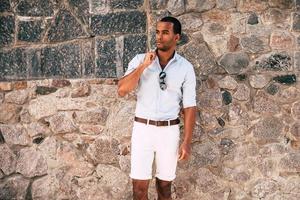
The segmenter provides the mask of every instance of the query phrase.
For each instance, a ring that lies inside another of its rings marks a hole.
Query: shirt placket
[[[163,102],[161,102],[162,100],[161,101],[161,96],[162,92],[166,92],[168,91],[163,91],[159,88],[161,87],[158,87],[158,100],[156,104],[156,116],[159,112],[160,114],[160,110],[159,108]],[[165,71],[165,73],[167,69],[175,59],[175,54],[174,56],[167,64],[163,70],[161,68],[160,63],[159,65],[159,60],[157,57],[156,62],[156,63],[158,67],[157,68],[159,69],[158,73],[162,72],[161,71]],[[167,86],[168,88],[168,85]]]

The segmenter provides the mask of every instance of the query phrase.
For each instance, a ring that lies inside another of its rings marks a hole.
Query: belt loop
[[[172,120],[168,120],[168,126],[170,126],[170,121]]]
[[[147,119],[147,125],[146,123],[147,127],[149,125],[149,121],[151,120]]]

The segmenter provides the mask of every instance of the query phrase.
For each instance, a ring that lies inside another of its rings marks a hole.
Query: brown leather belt
[[[145,119],[143,118],[136,117],[133,119],[137,122],[140,122],[141,123],[153,125],[158,126],[167,126],[176,125],[180,123],[180,120],[178,118],[173,120],[163,121],[157,121]]]

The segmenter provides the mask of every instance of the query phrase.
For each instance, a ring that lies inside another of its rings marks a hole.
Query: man
[[[178,160],[187,160],[190,154],[190,145],[192,138],[192,134],[195,122],[196,105],[195,94],[196,80],[193,66],[185,59],[176,53],[176,45],[180,38],[181,32],[181,24],[176,18],[170,17],[165,17],[158,22],[156,28],[156,51],[138,55],[133,58],[130,63],[124,77],[119,80],[118,87],[118,95],[124,96],[133,90],[137,88],[137,104],[135,114],[135,120],[132,133],[131,156],[131,170],[130,175],[133,185],[133,196],[134,200],[147,200],[149,182],[152,177],[152,163],[155,157],[156,169],[156,187],[159,200],[167,200],[171,199],[171,184],[174,179]],[[184,124],[184,139],[179,149],[179,121],[178,117],[181,106],[183,104]]]

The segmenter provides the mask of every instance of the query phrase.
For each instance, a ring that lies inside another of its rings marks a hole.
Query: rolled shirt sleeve
[[[182,100],[183,106],[183,108],[192,107],[196,106],[196,78],[194,70],[192,65],[191,64],[188,68],[187,73],[186,73],[182,88],[183,94]]]

